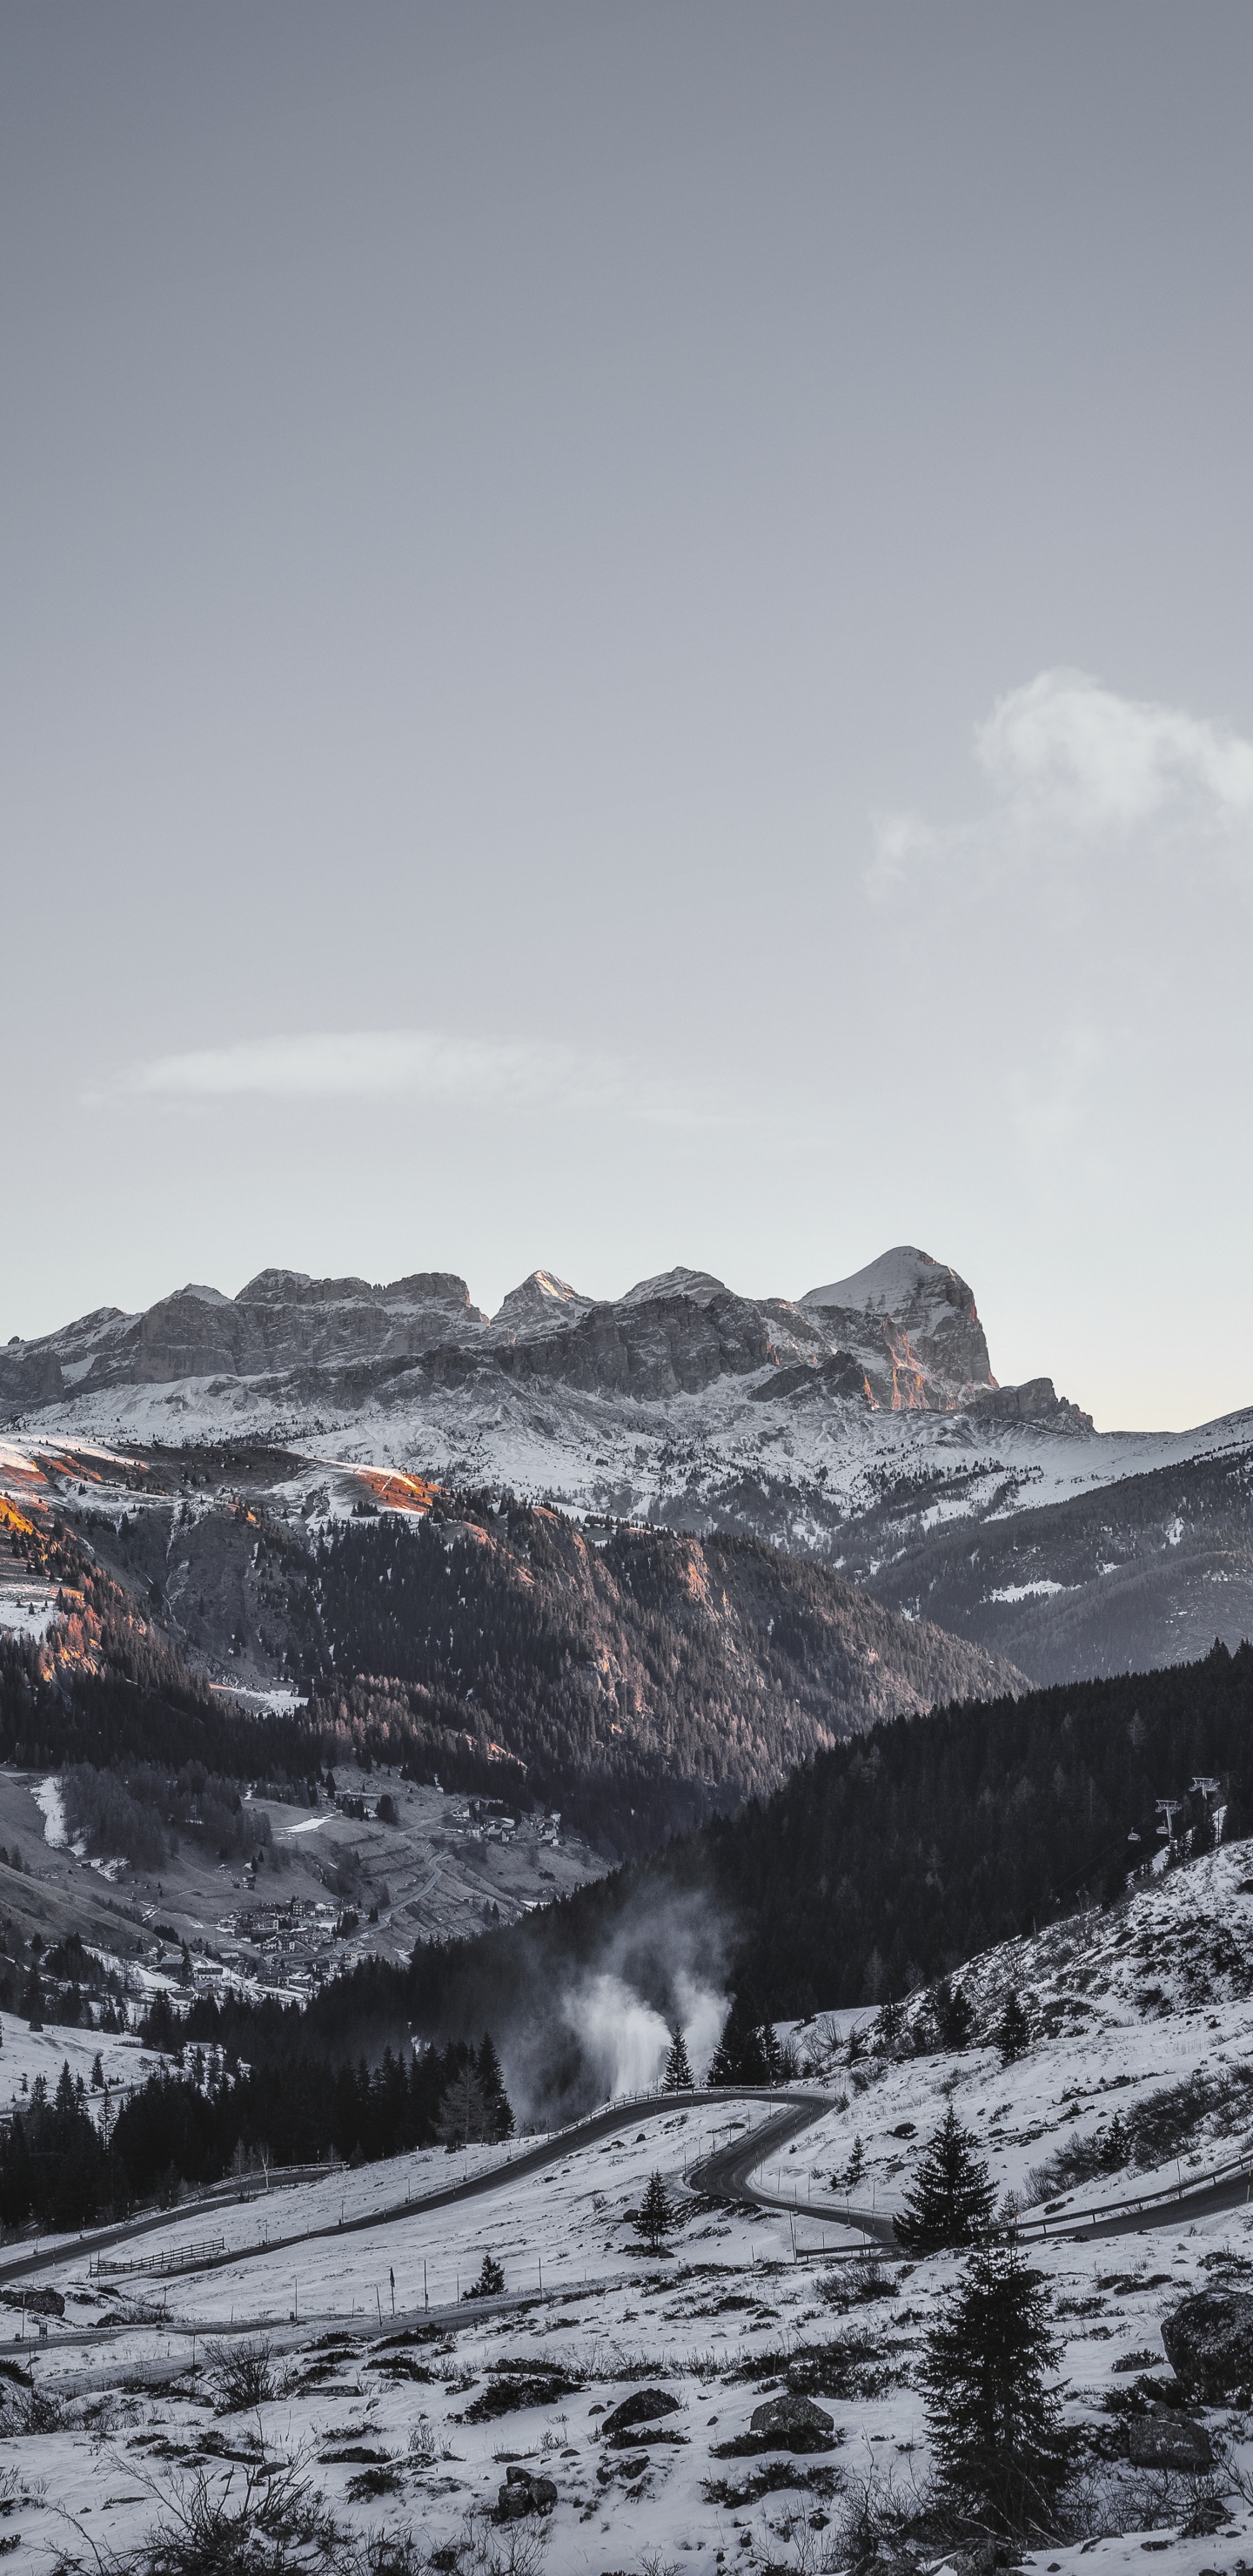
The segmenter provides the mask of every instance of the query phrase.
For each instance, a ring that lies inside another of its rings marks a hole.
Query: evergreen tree
[[[849,2192],[855,2188],[861,2180],[865,2169],[865,2152],[862,2137],[858,2132],[855,2137],[848,2161],[842,2176],[834,2177],[837,2189]]]
[[[906,2253],[916,2255],[972,2244],[991,2220],[996,2196],[985,2164],[977,2155],[973,2138],[960,2122],[950,2102],[945,2119],[926,2144],[902,2212],[895,2220],[896,2239]]]
[[[1016,1989],[1010,1988],[994,2037],[1003,2065],[1007,2066],[1022,2057],[1030,2046],[1031,2034],[1028,2019]]]
[[[903,2023],[903,2018],[899,2002],[889,1996],[883,2002],[876,2018],[873,2041],[876,2052],[886,2056],[893,2056],[900,2045]]]
[[[968,2046],[973,2030],[973,2014],[970,2004],[960,1988],[954,1988],[947,1979],[942,1979],[936,1989],[933,2008],[939,2045],[945,2050],[960,2051]]]
[[[637,2223],[641,2234],[653,2253],[663,2250],[665,2236],[674,2221],[674,2213],[663,2177],[657,2170],[650,2177],[638,2215]]]
[[[1048,2529],[1066,2463],[1056,2397],[1045,2381],[1056,2354],[1041,2275],[1028,2270],[1016,2246],[982,2248],[974,2254],[948,2312],[930,2334],[920,2374],[926,2396],[928,2431],[943,2481],[966,2508],[1010,2534]]]
[[[489,2253],[485,2253],[477,2280],[462,2295],[463,2301],[502,2296],[505,2286],[505,2279],[503,2269],[498,2260]]]
[[[515,2122],[496,2048],[490,2033],[485,2032],[475,2063],[478,2079],[482,2089],[488,2117],[487,2135],[494,2143],[502,2143],[514,2134]]]
[[[37,1967],[32,1965],[26,1980],[21,2008],[28,2020],[28,2026],[31,2031],[41,2031],[43,2027],[43,1997],[41,1983]]]
[[[671,2044],[662,2078],[662,2090],[670,2092],[689,2091],[693,2089],[693,2078],[684,2037],[680,2027],[677,2023],[673,2026]]]
[[[752,2020],[748,2003],[737,1994],[733,1997],[729,2014],[709,2069],[708,2082],[712,2085],[764,2085],[770,2080],[761,2027]]]
[[[437,2139],[451,2150],[487,2140],[492,2135],[488,2103],[471,2052],[467,2051],[464,2065],[449,2081],[440,2100],[434,2124]]]

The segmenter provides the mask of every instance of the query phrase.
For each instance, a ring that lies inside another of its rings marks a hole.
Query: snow
[[[683,1296],[702,1306],[708,1304],[714,1296],[726,1293],[725,1283],[706,1271],[680,1266],[640,1281],[625,1293],[620,1302],[625,1305],[637,1305],[661,1299]]]
[[[55,1776],[50,1776],[32,1787],[31,1794],[35,1804],[45,1818],[44,1833],[46,1844],[55,1849],[66,1848],[69,1840],[61,1784]]]
[[[554,2164],[526,2176],[488,2147],[458,2158],[434,2151],[181,2211],[118,2258],[222,2241],[224,2261],[174,2277],[90,2276],[85,2250],[67,2239],[48,2279],[68,2301],[35,2365],[43,2388],[66,2393],[66,2421],[43,2436],[0,2441],[0,2472],[24,2498],[9,2521],[36,2566],[72,2539],[34,2479],[102,2550],[132,2548],[152,2523],[168,2460],[199,2458],[218,2476],[209,2438],[302,2452],[345,2530],[414,2526],[425,2550],[458,2547],[476,2527],[505,2567],[507,2533],[482,2522],[513,2456],[553,2476],[559,2500],[544,2529],[549,2576],[681,2565],[687,2553],[755,2568],[835,2569],[842,2500],[810,2485],[813,2469],[833,2469],[849,2497],[866,2477],[925,2483],[929,2452],[915,2359],[960,2272],[952,2256],[888,2268],[895,2294],[853,2307],[837,2257],[855,2243],[833,2180],[860,2136],[865,2164],[857,2206],[897,2206],[918,2147],[951,2103],[979,2139],[999,2190],[1026,2192],[1032,2163],[1199,2065],[1253,2071],[1253,1898],[1244,1891],[1249,1851],[1238,1845],[1137,1888],[1123,1904],[988,1952],[959,1975],[985,2027],[1011,1985],[1026,2000],[1035,2035],[1027,2056],[1007,2068],[989,2045],[950,2055],[848,2058],[848,2032],[866,2013],[821,2015],[787,2034],[819,2064],[820,2120],[763,2166],[774,2209],[727,2209],[691,2193],[691,2168],[742,2122],[747,2135],[771,2114],[769,2099],[678,2107],[641,2102],[617,2136],[564,2135]],[[1066,2421],[1112,2435],[1106,2399],[1129,2388],[1138,2353],[1161,2368],[1160,2321],[1184,2294],[1253,2264],[1253,2215],[1243,2207],[1201,2217],[1184,2207],[1155,2229],[1097,2241],[1051,2237],[1031,2253],[1054,2296]],[[1122,2576],[1150,2538],[1179,2576],[1253,2557],[1253,2513],[1229,2482],[1223,2535],[1181,2536],[1190,2482],[1168,2487],[1095,2457],[1086,2492],[1093,2526],[1022,2558],[1030,2576]],[[829,2401],[840,2446],[826,2459],[719,2459],[795,2347],[862,2333],[879,2349],[868,2392]],[[213,2338],[244,2331],[270,2340],[278,2393],[246,2421],[212,2414]],[[677,2444],[641,2436],[636,2462],[599,2441],[601,2413],[646,2378],[677,2397]],[[569,2391],[480,2423],[470,2416],[504,2360],[575,2376]],[[682,2217],[666,2256],[641,2255],[629,2217],[652,2170],[661,2170]],[[455,2175],[495,2166],[499,2184],[436,2210],[413,2205]],[[489,2251],[504,2267],[507,2301],[470,2309],[460,2297]],[[1190,2146],[1181,2178],[1195,2180],[1245,2135],[1238,2127]],[[1253,2473],[1248,2419],[1211,2417],[1244,2481]],[[1152,2179],[1119,2175],[1068,2197],[1059,2221]],[[361,2449],[383,2455],[385,2498],[352,2490]],[[754,2499],[726,2500],[768,2465],[788,2482]]]
[[[920,1292],[930,1291],[938,1280],[955,1280],[957,1273],[916,1247],[903,1245],[894,1247],[845,1279],[805,1292],[797,1302],[803,1307],[832,1307],[857,1312],[900,1317]]]
[[[44,1636],[57,1615],[55,1590],[25,1580],[14,1586],[0,1587],[0,1627],[12,1634],[29,1636],[37,1641]]]
[[[991,1590],[985,1597],[989,1602],[1012,1603],[1034,1597],[1050,1597],[1075,1588],[1066,1586],[1052,1579],[1041,1578],[1020,1584],[1011,1584]]]

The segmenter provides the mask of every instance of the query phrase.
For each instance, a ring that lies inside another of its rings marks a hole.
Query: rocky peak
[[[589,1311],[594,1301],[583,1295],[556,1274],[538,1269],[506,1295],[491,1322],[493,1334],[502,1333],[514,1339],[532,1333],[566,1329]]]
[[[986,1341],[971,1289],[954,1269],[913,1245],[896,1246],[851,1276],[804,1293],[799,1306],[819,1317],[828,1336],[866,1359],[872,1384],[882,1380],[886,1365],[891,1407],[949,1405],[968,1397],[972,1390],[995,1387]]]
[[[708,1272],[681,1266],[636,1283],[617,1303],[623,1306],[634,1306],[681,1297],[703,1307],[708,1305],[715,1297],[727,1294],[725,1283]]]

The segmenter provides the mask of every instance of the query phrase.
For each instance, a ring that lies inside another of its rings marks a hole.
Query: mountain
[[[531,2060],[569,2083],[578,2075],[564,1998],[609,1970],[672,2024],[693,1982],[734,1989],[752,2018],[786,2019],[907,1994],[996,1943],[1016,1940],[1155,1882],[1168,1845],[1158,1830],[1158,1801],[1174,1801],[1172,1859],[1211,1845],[1215,1817],[1200,1781],[1218,1785],[1224,1845],[1253,1830],[1253,1647],[1181,1667],[901,1718],[819,1754],[774,1793],[500,1931],[463,1944],[417,1944],[410,1965],[355,1970],[311,2006],[310,2025],[324,2039],[374,2050],[406,2028],[442,2034],[525,2027]],[[1216,1981],[1248,1977],[1224,1924],[1210,1921],[1192,1958],[1124,1954],[1147,2017],[1169,2012],[1160,1971],[1208,2006]],[[1070,1976],[1065,2011],[1070,2028],[1098,2028],[1111,1969],[1107,1957],[1101,1982]],[[222,2030],[251,2062],[266,2046],[261,2016],[243,2007]],[[1125,1917],[1115,1911],[1107,1950],[1126,1949]]]
[[[418,1273],[380,1288],[360,1279],[318,1280],[287,1270],[267,1269],[233,1297],[193,1284],[137,1316],[106,1308],[35,1342],[12,1340],[0,1352],[0,1405],[8,1421],[72,1402],[77,1422],[104,1417],[100,1398],[115,1394],[114,1420],[139,1411],[123,1397],[144,1388],[151,1426],[163,1410],[195,1411],[202,1426],[219,1421],[229,1380],[252,1413],[276,1418],[290,1407],[396,1411],[440,1387],[477,1391],[539,1380],[600,1396],[649,1400],[703,1393],[728,1378],[762,1378],[753,1394],[771,1402],[790,1392],[795,1369],[806,1372],[806,1391],[832,1384],[866,1409],[949,1411],[995,1393],[986,1344],[969,1287],[951,1268],[903,1246],[851,1279],[795,1300],[740,1298],[710,1274],[682,1268],[642,1281],[615,1302],[594,1302],[548,1271],[537,1270],[507,1296],[491,1319],[473,1305],[465,1281],[449,1273]]]
[[[740,1537],[707,1540],[630,1528],[592,1538],[547,1509],[427,1493],[425,1509],[305,1521],[284,1508],[294,1459],[255,1460],[230,1493],[193,1494],[155,1466],[128,1488],[107,1487],[96,1462],[71,1521],[46,1505],[9,1517],[22,1571],[0,1597],[28,1603],[36,1574],[55,1582],[58,1613],[39,1649],[0,1646],[0,1739],[10,1760],[162,1758],[175,1770],[192,1757],[225,1769],[222,1704],[279,1703],[269,1761],[302,1783],[311,1771],[366,1755],[419,1781],[489,1793],[529,1809],[558,1810],[610,1856],[650,1849],[672,1832],[771,1792],[797,1763],[890,1715],[1022,1687],[1014,1667],[923,1622],[902,1618],[826,1568]],[[258,1749],[250,1735],[240,1758],[255,1773]],[[115,1714],[119,1672],[130,1691]]]
[[[744,1298],[709,1272],[685,1266],[643,1279],[616,1300],[592,1300],[550,1270],[537,1269],[488,1317],[457,1274],[424,1270],[387,1285],[266,1269],[233,1298],[193,1285],[137,1316],[105,1308],[54,1334],[0,1347],[0,1423],[33,1450],[55,1443],[279,1443],[298,1455],[311,1486],[327,1467],[358,1465],[549,1502],[581,1518],[642,1521],[703,1536],[736,1532],[830,1564],[909,1617],[922,1616],[1007,1656],[1034,1680],[1179,1659],[1218,1634],[1233,1646],[1253,1625],[1253,1563],[1242,1493],[1253,1466],[1253,1414],[1239,1414],[1185,1435],[1103,1433],[1045,1377],[998,1386],[971,1287],[952,1266],[913,1246],[897,1246],[859,1271],[791,1297]]]

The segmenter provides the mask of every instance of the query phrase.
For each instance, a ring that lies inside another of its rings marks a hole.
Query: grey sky
[[[1103,1423],[1182,1423],[1253,1399],[1247,1332],[1253,824],[1252,11],[1148,5],[566,6],[12,5],[0,11],[0,961],[6,1097],[0,1136],[0,1338],[202,1278],[231,1290],[268,1261],[375,1276],[450,1266],[487,1306],[538,1263],[599,1294],[683,1260],[750,1290],[796,1294],[906,1239],[956,1263],[973,1282],[1002,1379],[1049,1371]]]

